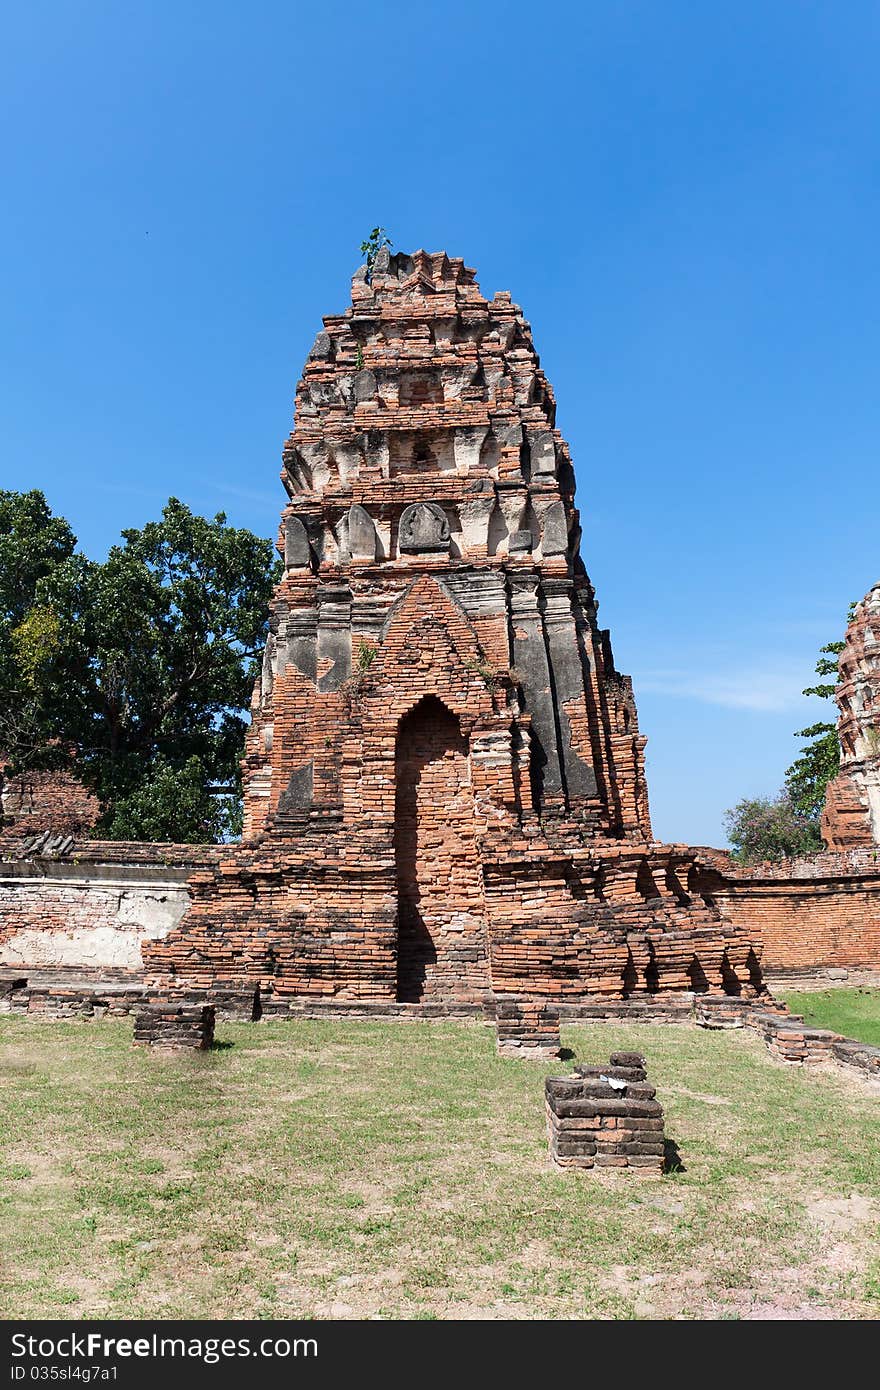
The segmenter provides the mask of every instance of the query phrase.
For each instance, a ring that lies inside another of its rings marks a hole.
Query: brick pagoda
[[[506,292],[486,301],[470,268],[444,254],[388,254],[354,277],[350,308],[324,320],[296,393],[296,426],[284,449],[282,478],[289,497],[280,532],[286,573],[278,586],[246,750],[246,836],[217,866],[194,874],[190,912],[165,940],[143,945],[148,974],[162,988],[259,987],[263,996],[474,1005],[494,993],[558,998],[693,989],[750,994],[761,990],[760,947],[745,929],[721,920],[686,848],[652,842],[640,731],[630,681],[617,671],[582,559],[572,460],[555,423],[555,402],[521,311]]]
[[[834,695],[839,707],[838,730],[841,753],[840,774],[828,784],[822,824],[823,837],[830,850],[843,850],[880,845],[880,586],[878,582],[855,608],[839,659],[839,682]]]

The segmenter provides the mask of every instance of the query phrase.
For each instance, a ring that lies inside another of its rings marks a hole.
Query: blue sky
[[[262,3],[29,3],[5,10],[0,58],[3,194],[0,210],[0,487],[41,487],[97,558],[125,527],[152,519],[172,492],[198,510],[274,535],[282,494],[277,478],[298,372],[323,314],[343,310],[364,234],[381,222],[400,249],[445,249],[476,267],[484,293],[507,287],[529,317],[575,458],[586,558],[620,667],[634,675],[657,835],[690,843],[723,843],[722,811],[743,795],[775,791],[798,746],[792,731],[820,716],[822,706],[801,696],[821,644],[842,635],[847,606],[880,577],[877,534],[880,138],[880,4],[743,0],[735,6],[648,0],[534,4]]]

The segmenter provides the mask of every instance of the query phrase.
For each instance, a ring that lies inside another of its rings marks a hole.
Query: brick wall
[[[101,808],[96,797],[70,773],[57,771],[25,773],[3,781],[0,796],[3,831],[8,834],[12,830],[19,835],[37,835],[49,829],[57,833],[78,835],[88,831],[97,823]]]
[[[711,895],[725,919],[761,937],[764,944],[763,966],[767,973],[830,968],[880,970],[880,850],[867,849],[829,852],[779,865],[739,866],[720,852],[702,858],[705,852],[697,851],[707,869],[702,888]]]

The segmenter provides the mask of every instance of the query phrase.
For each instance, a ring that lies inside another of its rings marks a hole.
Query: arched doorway
[[[481,873],[475,837],[474,809],[468,748],[457,717],[438,699],[431,696],[423,698],[400,722],[396,746],[395,850],[398,894],[398,999],[409,1003],[425,999],[475,999],[489,986]]]

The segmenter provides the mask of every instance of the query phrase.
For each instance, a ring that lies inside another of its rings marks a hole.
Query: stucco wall
[[[5,857],[0,862],[0,968],[21,968],[141,971],[141,942],[163,938],[182,918],[190,903],[187,882],[193,867],[210,859],[214,847],[181,847],[177,853],[168,853],[176,847],[109,845],[103,852],[100,842],[90,842],[77,853],[77,846],[63,859]]]

